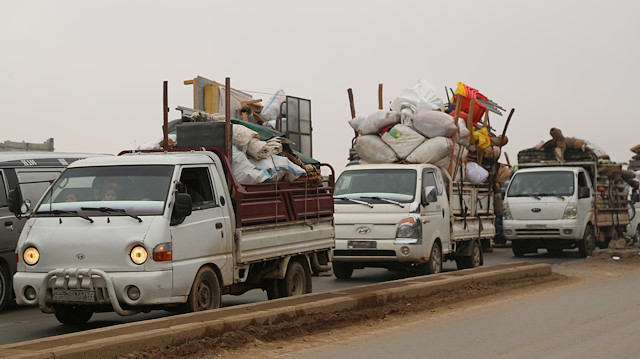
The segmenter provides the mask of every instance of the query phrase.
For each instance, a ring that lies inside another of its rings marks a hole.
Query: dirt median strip
[[[473,283],[493,284],[500,281],[534,277],[543,277],[552,275],[551,264],[531,264],[527,262],[512,263],[410,278],[294,297],[218,309],[206,312],[193,313],[113,326],[42,339],[0,346],[0,358],[112,358],[136,351],[147,350],[168,345],[173,346],[202,338],[219,336],[229,331],[239,330],[251,326],[277,323],[311,315],[326,314],[381,305],[387,302],[404,298],[423,297],[436,293],[465,287]]]

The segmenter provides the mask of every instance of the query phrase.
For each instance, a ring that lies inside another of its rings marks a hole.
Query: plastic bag
[[[244,184],[250,184],[261,183],[271,178],[271,177],[267,171],[258,169],[250,162],[245,153],[235,146],[232,146],[232,170],[237,181]]]
[[[396,124],[381,135],[381,139],[395,152],[399,159],[404,159],[416,149],[419,145],[425,141],[425,137],[409,127],[401,124]]]
[[[441,136],[450,137],[455,133],[456,129],[454,118],[448,114],[438,111],[427,111],[414,114],[411,118],[412,122],[412,127],[422,135],[431,138]]]
[[[396,161],[397,157],[394,151],[377,135],[361,135],[356,140],[354,148],[362,160],[368,163],[392,163]]]
[[[467,181],[475,184],[479,184],[483,183],[487,180],[488,176],[488,171],[483,168],[474,162],[469,162],[466,167],[467,173],[466,179]]]
[[[450,154],[453,147],[453,142],[450,138],[444,137],[436,137],[429,139],[427,139],[410,154],[406,159],[407,162],[414,163],[429,163],[434,164],[446,157]]]
[[[280,113],[281,104],[286,101],[286,96],[283,90],[281,89],[275,93],[267,103],[260,113],[260,116],[267,122],[271,121],[275,121],[277,117]]]
[[[400,118],[399,114],[397,112],[391,111],[380,110],[378,111],[366,116],[358,116],[348,122],[356,132],[363,135],[376,134],[382,129],[390,125],[398,123]]]
[[[457,143],[465,147],[468,147],[470,143],[470,132],[466,125],[465,121],[459,117],[458,121],[458,125],[459,131],[457,139]]]
[[[421,112],[437,110],[444,111],[444,103],[442,99],[438,97],[436,90],[431,84],[424,80],[419,80],[417,84],[413,86],[404,89],[396,99],[391,104],[390,109],[402,114],[401,123],[406,124],[410,121],[411,115]]]
[[[279,181],[283,180],[289,182],[294,181],[299,177],[307,173],[304,169],[294,163],[284,156],[273,155],[268,158],[259,160],[250,160],[256,168],[266,171],[271,177],[269,181]]]

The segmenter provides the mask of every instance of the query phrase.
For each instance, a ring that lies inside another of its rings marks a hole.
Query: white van
[[[67,165],[79,159],[95,156],[95,154],[44,152],[0,152],[0,218],[4,227],[0,234],[0,310],[13,298],[12,283],[11,279],[16,270],[15,249],[19,235],[25,223],[25,219],[18,219],[9,210],[7,204],[7,194],[10,189],[19,186],[25,199],[35,204],[50,185],[64,169]]]

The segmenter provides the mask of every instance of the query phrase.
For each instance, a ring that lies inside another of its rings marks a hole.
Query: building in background
[[[54,152],[54,139],[49,137],[45,142],[41,143],[17,142],[7,140],[0,144],[0,151],[45,151]]]

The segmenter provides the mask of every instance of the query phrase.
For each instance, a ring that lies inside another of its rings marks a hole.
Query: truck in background
[[[598,163],[597,155],[591,150],[567,149],[564,153],[564,161],[558,161],[553,151],[533,148],[520,151],[518,155],[518,169],[510,181],[504,202],[503,223],[505,236],[511,243],[514,255],[519,257],[529,253],[536,253],[540,247],[555,255],[566,249],[578,248],[581,256],[585,257],[591,255],[596,246],[604,249],[613,241],[624,238],[624,234],[629,223],[629,209],[625,189],[625,184],[616,173],[621,173],[620,164]]]
[[[369,267],[379,267],[397,270],[416,269],[424,274],[438,273],[442,271],[443,260],[455,260],[459,269],[477,267],[483,264],[482,248],[491,246],[491,240],[495,234],[492,192],[489,186],[451,181],[447,174],[432,164],[364,164],[347,166],[336,181],[335,202],[336,245],[333,251],[332,265],[335,276],[341,279],[350,278],[354,269]]]
[[[4,228],[0,233],[0,312],[9,301],[14,298],[12,286],[12,278],[16,270],[15,247],[26,220],[15,216],[8,210],[7,196],[10,189],[18,186],[26,199],[31,203],[37,202],[53,180],[57,178],[67,165],[79,159],[95,156],[98,154],[27,151],[9,151],[0,153],[0,215]]]

